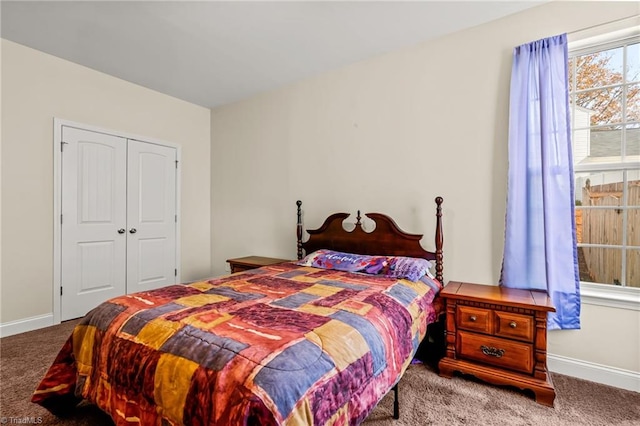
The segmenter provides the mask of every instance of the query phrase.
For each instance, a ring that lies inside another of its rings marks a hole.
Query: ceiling
[[[246,98],[335,68],[500,18],[540,4],[544,1],[275,1],[65,1],[11,1],[1,0],[1,37],[134,83],[206,107],[214,107]]]

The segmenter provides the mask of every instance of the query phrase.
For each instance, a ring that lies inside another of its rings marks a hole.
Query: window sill
[[[603,306],[621,309],[640,311],[640,289],[636,288],[622,287],[604,285],[581,282],[581,286],[580,290],[582,302],[586,304]]]

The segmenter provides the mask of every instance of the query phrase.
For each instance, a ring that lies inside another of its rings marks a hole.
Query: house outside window
[[[629,32],[600,38],[596,43],[581,44],[577,49],[570,44],[569,65],[570,103],[575,184],[576,228],[580,277],[583,289],[593,284],[609,290],[624,289],[640,291],[640,35]]]

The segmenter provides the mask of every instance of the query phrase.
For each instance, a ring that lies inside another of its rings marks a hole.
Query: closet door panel
[[[124,231],[126,224],[126,140],[120,137],[63,126],[62,133],[63,146],[62,152],[61,269],[61,320],[81,317],[104,300],[124,294],[126,287],[125,279],[126,245],[127,237]]]
[[[176,283],[176,148],[129,140],[128,146],[127,221],[128,225],[127,274],[127,293],[149,290]]]

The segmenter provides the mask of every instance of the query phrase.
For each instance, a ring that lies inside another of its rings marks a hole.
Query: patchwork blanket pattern
[[[214,279],[128,295],[109,300],[93,310],[78,324],[34,393],[31,400],[55,412],[70,409],[83,399],[96,404],[111,416],[117,425],[202,425],[293,424],[334,425],[359,424],[399,379],[410,362],[426,332],[427,324],[435,320],[433,300],[442,285],[427,277],[418,282],[283,263]]]

